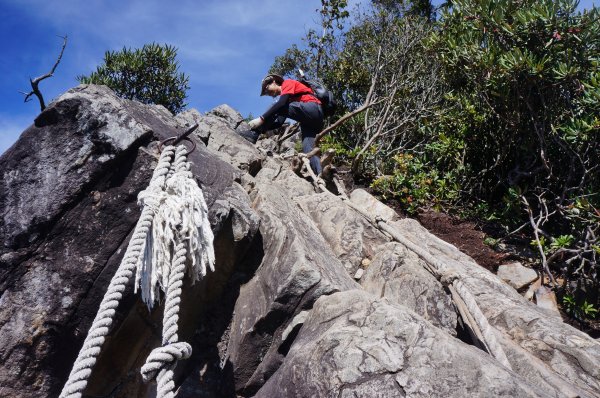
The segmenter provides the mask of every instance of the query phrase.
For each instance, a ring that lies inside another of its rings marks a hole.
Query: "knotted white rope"
[[[158,288],[166,290],[165,313],[163,319],[163,346],[153,351],[143,369],[144,379],[150,379],[158,374],[158,397],[172,397],[174,393],[173,370],[177,359],[188,358],[191,354],[191,346],[184,342],[177,342],[177,325],[182,282],[187,268],[194,282],[205,275],[207,266],[213,271],[214,263],[213,236],[208,219],[208,211],[202,192],[194,180],[187,161],[184,146],[177,147],[167,146],[163,150],[148,188],[138,194],[138,202],[144,207],[123,259],[109,286],[67,381],[60,395],[61,398],[80,398],[87,385],[88,380],[109,330],[117,307],[127,284],[132,277],[136,268],[136,289],[140,284],[143,299],[150,308],[159,297]],[[187,253],[191,254],[191,261],[186,261]]]
[[[144,191],[140,193],[139,198],[142,203],[160,203],[156,210],[156,215],[153,220],[151,233],[147,235],[144,254],[138,265],[136,277],[136,291],[140,287],[143,301],[151,308],[158,298],[160,289],[166,293],[176,246],[179,241],[184,242],[187,251],[192,259],[187,268],[188,274],[192,279],[192,284],[206,275],[207,267],[213,270],[214,259],[213,236],[208,217],[208,210],[202,192],[194,180],[187,161],[184,147],[180,146],[177,150],[171,174],[167,179],[164,191]]]
[[[88,379],[95,364],[106,336],[112,324],[114,315],[127,284],[133,275],[141,254],[154,217],[155,211],[158,207],[158,202],[150,200],[145,204],[121,263],[112,279],[100,305],[99,309],[71,371],[68,379],[61,393],[59,398],[80,398],[87,385]],[[153,173],[148,190],[162,191],[166,175],[168,174],[175,148],[170,145],[162,151],[158,164]]]
[[[208,218],[208,210],[201,191],[193,179],[193,175],[189,170],[190,166],[185,159],[185,147],[178,147],[174,164],[174,172],[167,181],[163,204],[159,209],[153,223],[153,231],[146,244],[148,256],[139,262],[138,280],[142,285],[142,298],[151,307],[158,296],[158,288],[162,289],[166,294],[163,322],[162,346],[155,349],[151,352],[141,370],[145,382],[157,378],[157,398],[170,398],[175,396],[174,369],[178,360],[188,358],[193,350],[188,343],[178,341],[178,322],[183,280],[186,270],[191,277],[193,283],[205,275],[207,266],[214,271],[213,235]],[[147,277],[145,271],[149,271],[151,275]],[[191,261],[186,261],[189,253]]]

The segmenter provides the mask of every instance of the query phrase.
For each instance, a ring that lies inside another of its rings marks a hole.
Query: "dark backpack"
[[[316,80],[309,80],[304,77],[304,73],[300,70],[299,71],[301,77],[299,81],[303,84],[311,88],[316,98],[318,98],[322,105],[323,112],[325,116],[329,116],[333,115],[337,107],[337,103],[335,98],[332,92],[323,85],[320,81]]]

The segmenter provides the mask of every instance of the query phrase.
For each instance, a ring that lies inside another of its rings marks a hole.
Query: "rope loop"
[[[168,344],[166,346],[155,348],[150,354],[141,369],[141,373],[144,381],[147,382],[156,378],[158,374],[161,370],[171,368],[178,360],[190,358],[192,351],[192,347],[186,342],[177,342]]]

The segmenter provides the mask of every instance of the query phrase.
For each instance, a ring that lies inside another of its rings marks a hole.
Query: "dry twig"
[[[32,88],[31,92],[27,93],[21,92],[25,95],[24,102],[29,102],[34,94],[38,98],[40,106],[42,112],[45,108],[45,103],[42,94],[39,89],[39,83],[43,80],[49,77],[53,76],[56,69],[62,58],[67,42],[67,35],[63,36],[58,36],[63,38],[63,44],[59,55],[54,65],[51,70],[47,73],[34,79],[30,79],[30,83]]]

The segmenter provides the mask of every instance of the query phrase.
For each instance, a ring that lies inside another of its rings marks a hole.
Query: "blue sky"
[[[24,103],[21,91],[30,92],[29,79],[48,73],[60,52],[62,40],[59,36],[68,35],[68,43],[62,60],[54,76],[41,82],[40,88],[47,103],[78,84],[75,76],[92,72],[102,61],[105,51],[141,47],[147,43],[154,42],[176,46],[181,70],[190,76],[190,88],[187,101],[189,106],[203,113],[223,103],[229,104],[244,115],[262,113],[272,100],[259,96],[259,83],[277,55],[281,55],[292,43],[299,43],[308,29],[316,27],[318,23],[316,9],[320,7],[320,0],[207,0],[203,1],[185,0],[162,1],[150,0],[0,0],[0,31],[2,56],[0,60],[0,154],[4,152],[32,122],[40,111],[37,99]],[[579,7],[589,8],[600,0],[584,0]],[[351,0],[352,5],[367,0]]]

